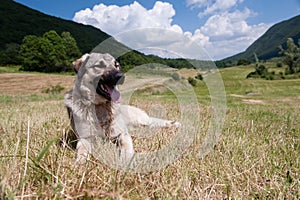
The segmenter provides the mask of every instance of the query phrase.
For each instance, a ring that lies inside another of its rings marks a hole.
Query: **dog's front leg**
[[[81,163],[83,163],[88,160],[93,150],[93,132],[94,128],[92,127],[90,122],[75,114],[73,114],[73,118],[75,127],[75,130],[78,135],[79,140],[78,141],[76,148],[77,152],[77,155],[76,162]]]
[[[131,136],[128,132],[128,130],[126,124],[124,120],[123,115],[117,113],[115,118],[112,124],[112,132],[110,133],[110,137],[115,138],[117,138],[117,144],[120,150],[120,159],[121,163],[120,164],[124,167],[128,167],[128,166],[132,161],[132,159],[134,155],[134,151],[133,142]]]
[[[76,162],[79,163],[85,163],[88,159],[89,161],[90,156],[92,152],[92,148],[91,141],[89,141],[86,139],[79,139],[79,141],[78,141],[76,149],[77,149],[77,155]]]
[[[134,151],[132,139],[128,132],[123,134],[121,134],[118,139],[118,143],[120,148],[120,157],[123,163],[125,162],[126,165],[130,164],[134,155]]]

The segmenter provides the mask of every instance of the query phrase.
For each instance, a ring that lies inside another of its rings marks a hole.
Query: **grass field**
[[[254,69],[247,67],[234,67],[220,70],[223,78],[227,96],[227,109],[225,123],[217,144],[212,152],[202,159],[198,158],[199,149],[208,128],[211,108],[209,95],[204,82],[200,82],[194,89],[201,109],[201,125],[192,144],[182,157],[162,170],[148,173],[130,173],[109,168],[94,158],[83,165],[75,165],[76,152],[66,145],[59,143],[60,139],[69,131],[69,122],[62,100],[64,91],[71,89],[74,77],[59,75],[4,73],[0,75],[0,132],[1,136],[0,145],[0,199],[296,199],[300,199],[300,79],[271,81],[256,79],[245,79],[246,75]],[[151,114],[170,119],[177,119],[178,115],[177,101],[171,93],[162,87],[138,89],[133,95],[130,102]],[[142,138],[134,137],[134,145],[137,151],[156,150],[171,140],[173,132],[169,130],[160,130],[148,138]],[[44,93],[45,89],[58,84],[65,89],[60,93]],[[185,70],[180,72],[185,77],[189,77],[189,71]],[[162,108],[164,112],[156,112]],[[190,71],[192,75],[196,72]]]

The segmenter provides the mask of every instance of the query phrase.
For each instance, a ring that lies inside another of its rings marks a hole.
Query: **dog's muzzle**
[[[107,75],[102,77],[98,82],[96,90],[97,94],[107,99],[108,101],[119,102],[121,101],[120,94],[119,89],[118,91],[117,85],[120,85],[124,83],[125,77],[123,73],[119,71],[113,71]]]

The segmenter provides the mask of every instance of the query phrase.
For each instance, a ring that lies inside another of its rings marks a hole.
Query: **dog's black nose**
[[[117,84],[123,84],[125,79],[125,77],[123,73],[122,72],[118,72],[115,76],[115,78],[117,81],[116,85]]]

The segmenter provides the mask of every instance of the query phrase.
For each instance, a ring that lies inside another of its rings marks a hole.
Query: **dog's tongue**
[[[121,102],[121,97],[120,93],[117,88],[117,86],[113,86],[113,87],[106,86],[106,88],[112,100],[113,101],[119,103]]]

